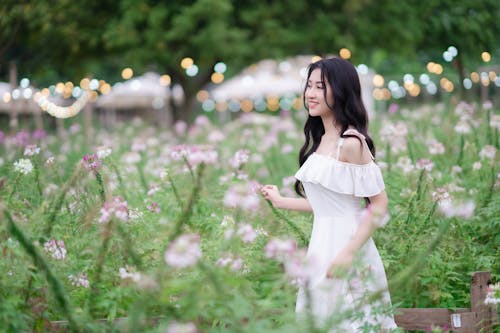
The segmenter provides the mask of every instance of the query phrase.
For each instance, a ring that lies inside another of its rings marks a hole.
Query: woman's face
[[[321,79],[321,70],[318,68],[312,71],[310,76],[308,80],[305,92],[305,98],[308,108],[310,116],[328,116],[332,115],[332,112],[328,105],[333,106],[333,96],[331,88],[327,82],[323,83]],[[326,95],[328,102],[325,100],[325,96],[324,91],[326,88]]]

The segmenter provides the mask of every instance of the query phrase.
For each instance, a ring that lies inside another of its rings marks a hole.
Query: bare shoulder
[[[371,156],[367,145],[363,144],[363,141],[356,137],[345,137],[342,147],[341,158],[342,161],[355,164],[368,164],[371,160]]]

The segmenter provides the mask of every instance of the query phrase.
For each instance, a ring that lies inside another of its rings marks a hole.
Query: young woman
[[[380,306],[390,307],[391,303],[384,268],[379,254],[371,237],[375,230],[387,221],[387,197],[381,171],[374,161],[375,149],[367,130],[368,120],[366,111],[361,99],[361,91],[358,74],[353,65],[339,57],[317,61],[309,66],[307,81],[304,92],[304,103],[309,114],[304,128],[305,140],[299,156],[300,168],[296,174],[295,190],[303,198],[290,198],[281,196],[276,185],[264,185],[261,190],[265,198],[271,201],[274,207],[294,210],[313,211],[314,221],[307,257],[316,263],[317,273],[299,291],[296,307],[298,313],[310,312],[324,324],[337,313],[352,310],[365,314],[364,318],[351,319],[343,326],[332,327],[332,332],[360,332],[362,326],[371,325],[376,332],[384,332],[397,327],[390,313],[380,314]],[[363,296],[368,291],[377,293],[378,297],[375,303]]]

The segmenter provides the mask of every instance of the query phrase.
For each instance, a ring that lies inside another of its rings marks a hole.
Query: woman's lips
[[[317,102],[309,101],[308,104],[309,108],[314,108],[318,105],[320,104]]]

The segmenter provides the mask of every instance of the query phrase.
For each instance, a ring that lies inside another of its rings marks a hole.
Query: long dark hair
[[[320,69],[323,86],[330,85],[332,92],[334,101],[333,106],[328,105],[330,109],[333,113],[336,125],[341,127],[341,137],[358,137],[351,135],[342,135],[351,126],[364,135],[371,153],[375,156],[375,148],[372,140],[369,136],[367,131],[368,123],[368,115],[361,98],[361,89],[358,75],[354,66],[349,62],[341,58],[334,57],[332,58],[322,59],[309,65],[307,78],[303,96],[304,105],[309,114],[305,95],[308,81],[312,72],[316,69]],[[304,127],[305,142],[300,150],[299,157],[299,163],[301,167],[307,159],[317,148],[325,131],[321,116],[308,116]],[[295,191],[299,196],[306,197],[300,180],[295,182]],[[326,93],[327,89],[323,90],[325,101],[327,101]]]

